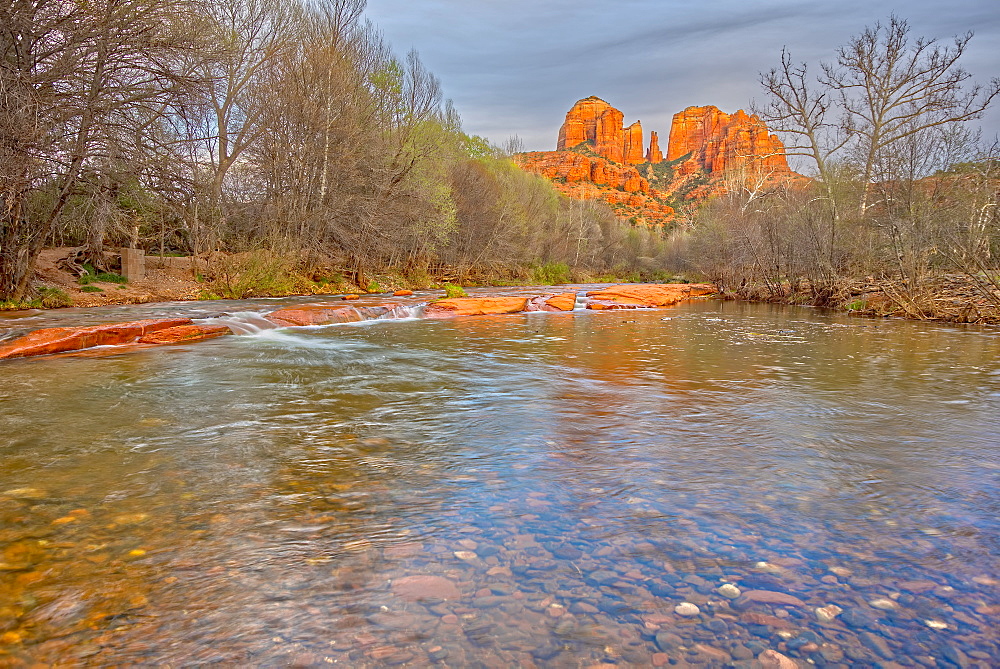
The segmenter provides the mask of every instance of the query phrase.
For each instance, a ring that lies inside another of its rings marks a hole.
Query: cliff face
[[[742,109],[730,115],[713,106],[700,107],[690,107],[674,115],[668,143],[667,160],[673,161],[690,154],[690,165],[683,165],[683,171],[690,173],[700,169],[711,175],[720,175],[727,171],[739,169],[749,169],[757,172],[764,171],[776,174],[792,174],[787,164],[783,145],[776,135],[772,135],[764,123],[755,115],[747,115]]]
[[[782,143],[759,118],[740,110],[728,115],[713,106],[691,107],[673,116],[665,161],[656,131],[651,133],[648,148],[644,147],[643,129],[639,121],[623,127],[623,113],[595,95],[578,101],[569,111],[560,130],[556,151],[523,153],[515,157],[521,167],[552,180],[559,191],[578,199],[604,199],[618,216],[634,220],[638,224],[655,225],[667,223],[676,216],[674,205],[689,211],[708,198],[725,192],[731,179],[758,178],[763,175],[769,183],[785,183],[802,177],[789,170]]]
[[[569,111],[559,133],[557,151],[567,150],[586,142],[591,142],[594,152],[614,162],[630,164],[637,164],[645,162],[642,149],[643,141],[641,124],[637,122],[627,128],[623,126],[623,113],[595,95],[578,101]]]
[[[600,156],[585,155],[570,151],[521,153],[515,156],[515,160],[524,170],[539,174],[553,181],[555,188],[567,196],[582,200],[601,199],[613,208],[619,217],[635,219],[637,223],[648,225],[663,224],[673,218],[675,212],[663,199],[664,194],[652,189],[648,180],[633,166],[614,163]]]

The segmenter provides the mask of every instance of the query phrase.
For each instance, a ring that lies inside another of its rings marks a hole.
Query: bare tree
[[[958,64],[973,36],[971,32],[955,37],[951,46],[941,45],[936,40],[921,37],[911,40],[909,22],[893,15],[887,24],[877,23],[838,49],[836,63],[824,64],[821,84],[839,96],[843,127],[854,139],[853,151],[863,182],[867,184],[879,177],[879,162],[891,155],[901,141],[932,128],[979,118],[1000,91],[1000,79],[993,79],[988,85],[968,84],[972,75]],[[862,197],[861,210],[865,209],[868,198]]]

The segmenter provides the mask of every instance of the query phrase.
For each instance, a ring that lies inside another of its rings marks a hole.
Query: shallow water
[[[294,328],[106,356],[4,361],[0,371],[0,666],[22,662],[101,665],[182,664],[507,667],[648,666],[656,663],[745,666],[767,648],[815,666],[996,666],[1000,596],[1000,341],[995,330],[849,318],[800,308],[697,301],[668,310],[537,314]],[[127,307],[62,317],[73,324],[175,314],[265,310],[294,301]],[[778,602],[726,598],[715,590],[722,584],[787,595]],[[821,623],[814,610],[833,603],[845,612]],[[56,324],[52,314],[32,316],[30,328]],[[674,613],[683,601],[700,607],[693,618]]]

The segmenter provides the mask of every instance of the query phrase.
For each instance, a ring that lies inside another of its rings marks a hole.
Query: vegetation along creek
[[[998,436],[1000,430],[1000,343],[990,327],[862,319],[805,307],[690,300],[671,309],[591,310],[435,319],[410,317],[313,327],[259,327],[262,313],[303,304],[303,298],[157,304],[59,312],[30,312],[3,324],[22,329],[180,316],[230,325],[244,334],[173,346],[3,361],[0,389],[0,666],[160,665],[536,667],[619,666],[992,666],[998,656]]]

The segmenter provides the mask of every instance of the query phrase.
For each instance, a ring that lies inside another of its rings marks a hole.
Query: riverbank
[[[1000,291],[985,278],[956,274],[944,274],[928,278],[918,285],[912,287],[902,282],[869,278],[841,281],[827,291],[814,291],[807,284],[794,287],[788,284],[765,286],[744,286],[733,288],[722,285],[721,298],[753,302],[818,306],[845,312],[851,315],[878,318],[902,318],[914,320],[1000,325]]]
[[[256,252],[231,254],[218,252],[196,256],[172,257],[146,256],[144,277],[137,280],[110,273],[102,273],[73,262],[74,247],[44,249],[35,265],[38,296],[19,304],[0,303],[0,312],[29,308],[93,307],[177,301],[356,294],[374,295],[404,290],[425,290],[444,289],[450,284],[460,284],[466,287],[503,287],[529,285],[659,282],[675,282],[682,277],[667,277],[662,273],[630,271],[594,272],[557,263],[499,269],[489,273],[463,271],[457,267],[438,266],[408,271],[361,271],[347,269],[328,259],[303,260]],[[106,262],[113,272],[119,266],[119,255],[108,253]]]

